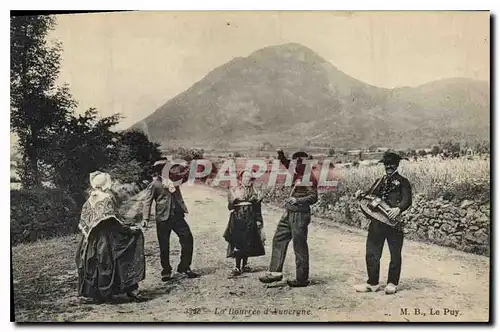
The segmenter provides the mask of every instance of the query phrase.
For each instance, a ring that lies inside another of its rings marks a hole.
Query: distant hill
[[[366,147],[374,145],[396,148],[402,148],[435,144],[438,140],[452,138],[469,141],[489,138],[490,108],[489,83],[460,78],[435,81],[420,86],[389,89],[372,86],[355,79],[344,73],[307,47],[293,43],[263,48],[244,58],[236,58],[210,72],[201,80],[182,93],[170,100],[142,121],[132,127],[142,129],[147,127],[151,138],[167,146],[179,145],[205,147],[230,147],[234,148],[257,147],[267,141],[276,146],[299,147],[318,145],[347,148]]]

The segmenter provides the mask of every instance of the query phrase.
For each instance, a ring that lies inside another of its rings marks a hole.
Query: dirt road
[[[154,227],[145,231],[147,264],[147,276],[140,286],[142,292],[149,300],[141,303],[85,304],[75,297],[74,285],[76,273],[69,264],[67,276],[53,277],[53,281],[66,286],[63,291],[53,293],[43,302],[47,307],[56,306],[64,309],[50,316],[57,321],[149,321],[153,322],[170,321],[395,321],[399,322],[428,321],[487,321],[489,304],[489,258],[467,254],[455,250],[409,241],[405,242],[403,250],[403,269],[399,292],[391,297],[382,292],[362,294],[355,293],[352,286],[366,280],[364,256],[365,232],[357,229],[333,225],[331,221],[314,218],[309,229],[311,283],[310,287],[291,289],[283,281],[269,288],[258,282],[258,277],[269,264],[272,237],[282,210],[267,206],[264,210],[265,231],[268,240],[266,244],[266,256],[252,259],[248,262],[256,271],[236,278],[227,278],[234,262],[225,258],[226,244],[222,236],[228,217],[227,204],[224,194],[206,187],[185,185],[183,191],[190,213],[187,217],[195,239],[194,269],[203,275],[197,279],[189,279],[179,276],[167,283],[160,282],[159,250]],[[295,271],[293,250],[290,244],[285,266],[285,275],[293,279]],[[385,281],[389,259],[388,250],[385,246],[381,266],[381,281]],[[172,245],[172,267],[177,265],[179,253],[178,239],[173,234]],[[20,288],[23,282],[23,276],[15,272],[14,280]],[[23,253],[13,248],[13,260]],[[37,250],[25,245],[22,250]],[[37,268],[44,268],[41,260]]]

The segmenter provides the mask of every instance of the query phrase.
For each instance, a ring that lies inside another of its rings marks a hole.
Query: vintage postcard
[[[193,11],[133,11],[32,16],[17,12],[11,17],[11,219],[13,304],[15,322],[487,322],[491,321],[490,237],[490,12],[486,11]]]

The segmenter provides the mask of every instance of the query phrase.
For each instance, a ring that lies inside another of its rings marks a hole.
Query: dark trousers
[[[307,238],[308,228],[311,218],[310,212],[298,212],[286,211],[281,218],[279,222],[273,239],[272,248],[272,254],[269,272],[282,272],[288,246],[290,241],[293,240],[293,246],[295,254],[296,268],[296,279],[299,281],[307,281],[309,277],[309,256]]]
[[[183,272],[190,268],[192,262],[193,250],[193,237],[188,224],[185,220],[183,214],[172,215],[168,220],[157,222],[157,234],[160,247],[160,256],[162,268],[162,275],[171,273],[172,270],[169,259],[170,239],[171,232],[173,231],[178,235],[181,248],[181,253],[180,262],[178,266],[178,271]]]
[[[401,255],[403,243],[403,234],[402,230],[395,228],[374,220],[372,220],[369,227],[366,245],[366,262],[368,274],[368,279],[367,283],[371,285],[379,285],[380,261],[385,241],[387,238],[387,241],[391,257],[389,267],[387,283],[393,283],[394,285],[398,285],[401,272],[402,257]]]

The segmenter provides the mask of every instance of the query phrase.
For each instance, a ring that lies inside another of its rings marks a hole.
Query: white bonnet
[[[99,189],[103,191],[105,191],[111,189],[112,183],[111,176],[107,173],[97,171],[90,174],[90,183],[92,188],[95,189]]]

